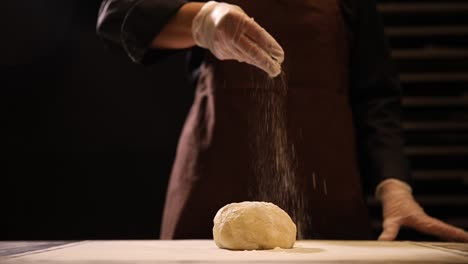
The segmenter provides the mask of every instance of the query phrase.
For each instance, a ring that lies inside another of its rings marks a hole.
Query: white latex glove
[[[281,64],[284,59],[284,51],[272,36],[264,29],[260,26],[238,6],[225,3],[210,1],[205,4],[194,18],[192,24],[192,34],[196,44],[201,47],[208,48],[219,60],[235,60],[256,66],[268,73],[272,77],[276,77],[281,71]]]
[[[401,226],[409,227],[423,233],[435,236],[447,241],[468,242],[468,233],[461,229],[447,224],[426,214],[422,208],[415,200],[412,194],[412,190],[410,186],[403,182],[395,179],[388,179],[380,183],[376,190],[376,198],[381,201],[383,209],[383,231],[378,240],[395,240]]]

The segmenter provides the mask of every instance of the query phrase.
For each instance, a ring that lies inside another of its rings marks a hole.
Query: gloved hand
[[[401,226],[409,227],[426,234],[433,235],[447,241],[468,242],[468,233],[461,229],[447,224],[426,214],[422,208],[415,200],[412,194],[412,190],[410,186],[403,182],[395,179],[388,179],[380,183],[376,190],[376,198],[381,201],[383,209],[383,231],[378,240],[395,240]]]
[[[231,59],[250,64],[258,67],[266,72],[272,77],[277,76],[281,71],[281,64],[284,59],[284,53],[281,47],[269,33],[255,22],[253,18],[251,18],[238,6],[225,3],[219,3],[214,1],[210,1],[205,4],[197,14],[193,20],[192,25],[192,34],[196,44],[201,47],[208,48],[219,60],[227,60]]]

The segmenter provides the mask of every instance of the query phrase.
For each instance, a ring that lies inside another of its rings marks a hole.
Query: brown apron
[[[314,239],[370,239],[370,227],[367,210],[363,198],[357,163],[352,115],[348,94],[348,48],[347,29],[344,23],[338,0],[235,0],[226,2],[238,5],[277,39],[285,51],[284,69],[286,78],[285,112],[288,134],[295,147],[295,176],[307,203],[304,215],[308,222],[303,238]],[[181,136],[167,194],[161,233],[161,239],[195,239],[212,238],[213,218],[219,208],[229,203],[252,200],[249,190],[255,179],[255,160],[252,156],[252,115],[258,104],[258,84],[265,83],[266,74],[253,66],[232,61],[218,61],[208,53],[202,66],[195,99]]]

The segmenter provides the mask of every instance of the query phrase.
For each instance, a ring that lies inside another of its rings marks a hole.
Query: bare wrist
[[[192,35],[192,22],[194,18],[198,13],[205,3],[200,2],[190,2],[192,3],[187,3],[182,6],[177,13],[168,23],[155,38],[152,43],[152,47],[156,48],[177,49],[189,48],[195,45]]]

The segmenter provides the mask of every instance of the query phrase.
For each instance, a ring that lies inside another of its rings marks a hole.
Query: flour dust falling
[[[295,174],[296,172],[296,161],[294,145],[291,141],[288,135],[286,110],[287,88],[285,73],[283,71],[278,77],[273,79],[269,78],[263,82],[257,83],[254,92],[254,101],[256,104],[256,111],[252,115],[253,142],[252,147],[253,161],[256,178],[253,196],[256,200],[272,202],[286,211],[290,214],[297,226],[298,234],[298,238],[302,240],[307,221],[305,211],[305,201]]]

